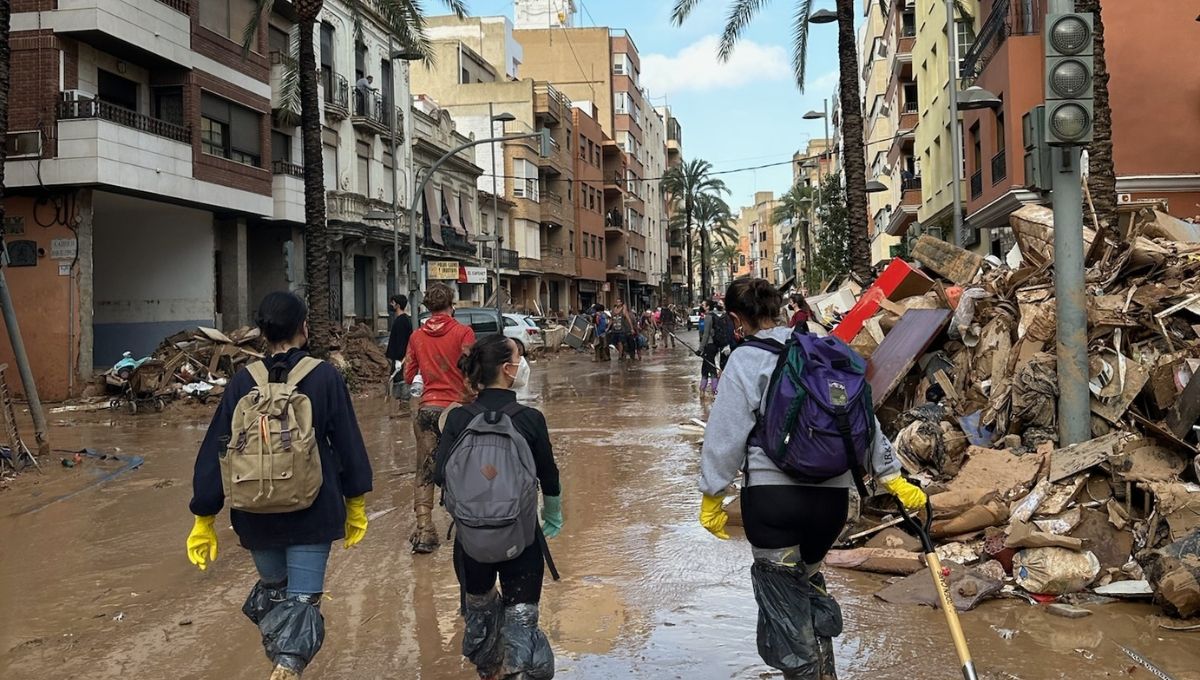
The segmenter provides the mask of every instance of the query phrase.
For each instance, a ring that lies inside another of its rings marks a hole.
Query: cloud
[[[746,40],[740,42],[728,62],[721,61],[717,55],[719,41],[717,35],[707,35],[681,49],[676,55],[646,54],[641,56],[642,82],[654,96],[691,91],[709,91],[736,88],[753,82],[786,80],[791,77],[790,56],[782,46],[765,45]]]
[[[805,93],[821,96],[829,96],[837,89],[840,79],[840,74],[837,70],[833,70],[812,79],[811,72],[806,80]]]

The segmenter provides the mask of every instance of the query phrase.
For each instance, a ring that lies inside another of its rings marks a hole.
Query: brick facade
[[[43,157],[54,157],[56,150],[56,129],[60,51],[60,42],[51,30],[14,32],[10,37],[11,57],[11,80],[10,91],[17,94],[9,96],[9,114],[8,131],[13,132],[36,130],[42,131],[43,147]],[[77,70],[69,76],[77,83]]]

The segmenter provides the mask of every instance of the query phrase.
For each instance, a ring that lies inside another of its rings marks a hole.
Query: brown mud
[[[749,547],[739,535],[720,543],[696,523],[698,439],[677,426],[705,412],[697,396],[698,360],[681,350],[651,356],[639,364],[604,366],[571,354],[535,363],[528,398],[546,413],[563,476],[565,529],[551,544],[563,579],[544,588],[542,622],[557,653],[560,678],[773,678],[781,675],[761,663],[755,648],[755,606],[749,579]],[[270,673],[255,630],[239,610],[254,577],[249,554],[238,547],[224,513],[217,522],[222,547],[216,564],[203,574],[189,564],[182,548],[192,520],[187,511],[192,461],[210,415],[203,409],[173,409],[166,414],[67,413],[53,422],[52,445],[59,449],[89,448],[146,459],[141,467],[102,484],[93,483],[124,463],[86,459],[74,469],[43,459],[46,475],[24,474],[0,494],[0,679],[225,678],[231,680],[264,678]],[[447,547],[430,556],[412,556],[406,543],[411,526],[411,423],[406,417],[389,418],[393,406],[373,397],[355,404],[377,473],[367,513],[396,508],[372,521],[365,542],[348,552],[335,545],[327,581],[327,642],[305,678],[472,678],[461,657],[457,588]],[[1017,599],[988,602],[960,616],[982,678],[1152,678],[1124,655],[1118,645],[1133,648],[1178,680],[1200,678],[1200,649],[1194,634],[1156,629],[1149,604],[1091,605],[1092,617],[1068,621]],[[887,605],[873,596],[885,577],[828,569],[830,587],[844,609],[847,630],[837,642],[838,671],[843,680],[962,677],[940,611]],[[439,509],[439,531],[448,523]]]

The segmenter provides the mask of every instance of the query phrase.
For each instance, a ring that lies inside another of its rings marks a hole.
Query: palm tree
[[[1112,136],[1112,115],[1109,96],[1109,74],[1107,68],[1105,46],[1105,31],[1102,16],[1101,0],[1076,0],[1076,10],[1080,12],[1092,12],[1094,19],[1094,45],[1093,140],[1089,147],[1089,164],[1088,187],[1095,209],[1101,235],[1115,235],[1117,231],[1117,198]]]
[[[806,274],[811,267],[812,259],[810,230],[808,226],[808,217],[812,205],[814,192],[813,188],[801,184],[797,184],[792,187],[779,198],[778,203],[771,216],[773,226],[789,222],[793,225],[788,238],[793,245],[798,237],[802,238],[803,242],[804,266]]]
[[[683,208],[683,228],[685,232],[685,242],[690,243],[691,239],[697,199],[701,194],[724,193],[728,191],[723,181],[712,177],[712,164],[701,159],[693,159],[669,169],[664,175],[660,184],[662,192],[670,196],[677,204],[681,203]],[[689,302],[694,304],[694,273],[692,253],[689,247],[687,265]],[[707,290],[708,286],[707,274],[708,268],[702,260],[702,290]]]
[[[294,5],[297,17],[298,35],[296,40],[299,102],[305,201],[304,254],[306,287],[309,309],[310,347],[314,353],[325,353],[333,343],[333,322],[330,311],[329,260],[329,238],[327,230],[321,131],[314,32],[324,0],[295,0]],[[427,60],[431,54],[420,0],[347,0],[355,20],[355,33],[361,33],[361,17],[365,5],[379,15],[397,38],[400,47],[423,55]],[[257,7],[243,33],[243,45],[248,51],[258,33],[262,19],[274,4],[274,0],[256,0]],[[467,14],[464,0],[441,0],[460,19]]]
[[[720,245],[715,246],[711,255],[713,267],[722,266],[727,268],[730,282],[736,277],[737,264],[740,257],[740,252],[737,243],[722,242]]]
[[[868,222],[868,204],[866,190],[866,164],[863,149],[865,145],[860,99],[859,72],[855,26],[856,0],[835,0],[838,22],[839,94],[842,123],[844,152],[842,158],[848,190],[847,202],[852,224],[865,225],[853,230],[850,244],[852,272],[864,281],[870,278],[870,242],[865,226]],[[718,55],[723,61],[730,58],[745,28],[768,0],[731,0],[725,28],[720,39]],[[805,85],[809,18],[814,0],[794,0],[792,65],[796,86],[803,93]],[[671,21],[680,26],[701,0],[676,0]]]

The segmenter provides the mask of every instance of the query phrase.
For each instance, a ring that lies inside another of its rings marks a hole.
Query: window
[[[333,89],[333,78],[335,73],[333,56],[334,52],[334,29],[332,25],[323,21],[320,26],[320,57],[321,71],[320,76],[326,99],[332,98]]]
[[[997,153],[1004,151],[1006,147],[1006,135],[1005,118],[1002,108],[997,110],[995,117],[996,123],[996,135],[995,146]]]
[[[469,84],[472,82],[469,70],[466,68],[462,68],[460,76],[460,84]]]
[[[632,114],[633,106],[630,96],[628,92],[617,92],[615,94],[614,101],[615,113],[620,114]]]
[[[291,146],[292,138],[288,135],[279,131],[272,130],[271,134],[272,156],[272,162],[291,163],[292,156],[291,151]]]
[[[97,69],[98,79],[98,99],[103,102],[115,105],[133,111],[138,111],[138,83],[102,69]]]
[[[367,49],[365,44],[361,42],[357,42],[355,46],[355,82],[361,79],[366,75],[365,68]]]
[[[207,0],[199,3],[199,21],[201,26],[229,39],[241,42],[244,29],[250,22],[254,15],[257,4],[254,0]]]
[[[961,20],[956,22],[956,38],[957,56],[959,63],[964,58],[976,39],[972,21]]]
[[[915,37],[916,33],[916,29],[915,12],[907,12],[907,11],[902,14],[901,35],[903,37]]]
[[[269,52],[278,52],[284,54],[290,54],[290,37],[288,32],[274,26],[268,26],[268,44]]]
[[[575,246],[574,231],[570,229],[569,234],[569,249],[572,254],[575,250]]]
[[[261,114],[257,112],[204,92],[201,101],[201,144],[203,153],[218,156],[249,165],[260,166],[261,158]]]
[[[537,167],[532,163],[523,159],[514,159],[513,163],[514,173],[514,183],[513,196],[519,198],[525,198],[535,202],[540,201],[540,190]]]
[[[358,141],[356,144],[357,166],[357,184],[358,192],[365,196],[370,197],[370,176],[371,144],[366,142]]]
[[[982,168],[982,151],[980,133],[980,124],[977,120],[971,127],[969,131],[969,136],[973,154],[972,158],[974,167],[976,171]]]
[[[322,160],[324,179],[324,186],[326,190],[332,191],[338,188],[337,178],[338,174],[337,161],[337,145],[324,142],[322,149]]]
[[[616,75],[625,75],[636,80],[636,72],[628,55],[624,53],[617,53],[613,55],[613,67],[612,72]]]
[[[184,121],[183,106],[183,90],[181,86],[164,86],[152,88],[152,117],[179,125],[183,125]]]

